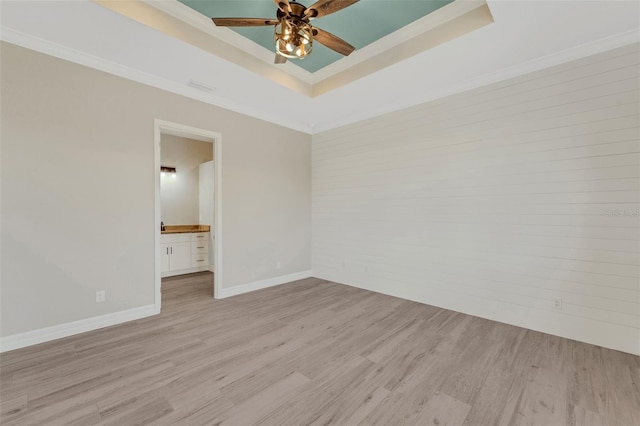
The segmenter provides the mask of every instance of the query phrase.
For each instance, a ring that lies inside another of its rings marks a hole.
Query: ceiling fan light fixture
[[[311,25],[303,21],[293,22],[283,17],[275,27],[274,39],[277,53],[287,58],[297,59],[301,59],[307,56],[312,50],[313,33]]]
[[[274,0],[278,8],[276,12],[277,19],[263,18],[211,18],[216,26],[237,27],[254,27],[275,26],[274,39],[276,51],[274,63],[279,64],[286,63],[288,58],[295,59],[303,59],[312,52],[314,40],[340,54],[347,56],[354,51],[355,47],[331,33],[313,26],[309,23],[310,19],[322,17],[339,11],[359,1],[360,0],[318,0],[308,8],[294,0]]]

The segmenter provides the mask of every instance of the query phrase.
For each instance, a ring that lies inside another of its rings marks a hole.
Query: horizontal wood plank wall
[[[635,44],[313,136],[312,146],[313,275],[323,278],[640,355],[640,147],[639,106],[640,46]],[[561,309],[553,307],[556,300],[561,298]]]

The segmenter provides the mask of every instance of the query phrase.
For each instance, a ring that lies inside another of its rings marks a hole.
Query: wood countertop
[[[206,232],[210,232],[210,225],[166,225],[164,231],[161,231],[161,234],[191,233]]]

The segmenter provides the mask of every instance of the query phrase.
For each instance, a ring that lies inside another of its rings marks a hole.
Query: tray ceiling
[[[315,49],[309,57],[302,60],[291,60],[279,65],[273,64],[275,52],[271,45],[273,39],[272,28],[268,28],[267,48],[251,40],[228,27],[216,27],[210,18],[177,0],[154,1],[148,0],[93,0],[101,5],[172,37],[176,38],[306,96],[313,98],[327,93],[408,59],[449,41],[460,37],[493,23],[493,16],[484,0],[429,0],[400,2],[381,0],[362,0],[352,6],[314,21],[319,22],[355,8],[354,21],[363,20],[358,13],[357,7],[364,3],[366,9],[376,10],[378,14],[391,4],[400,3],[430,5],[426,10],[433,11],[393,31],[387,30],[365,36],[354,30],[352,42],[358,44],[359,40],[374,40],[359,48],[347,57],[334,58],[314,73],[293,64],[308,61],[317,53]],[[242,10],[245,16],[262,14],[266,16],[275,4],[272,0],[252,0],[248,1],[221,2],[235,4],[237,15]],[[248,10],[241,9],[244,4],[260,4],[266,11],[255,8]],[[195,2],[200,6],[220,2],[207,0]],[[326,27],[320,27],[337,33],[332,27]],[[360,26],[351,24],[356,30]],[[401,25],[399,19],[395,26]]]
[[[358,50],[382,38],[452,2],[454,0],[396,0],[392,1],[378,0],[363,0],[335,13],[312,21],[313,25],[330,32],[350,43]],[[275,18],[277,8],[273,0],[247,0],[243,1],[215,0],[178,0],[206,17],[256,17]],[[312,54],[301,60],[290,60],[291,63],[313,73],[341,59],[343,56],[318,43],[314,43]],[[274,52],[274,27],[252,27],[248,28],[229,28],[263,47],[269,52]],[[297,2],[309,7],[316,0],[301,0]]]

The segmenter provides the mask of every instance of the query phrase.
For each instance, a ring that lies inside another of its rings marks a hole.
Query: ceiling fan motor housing
[[[303,20],[308,22],[309,18],[305,16],[304,12],[308,9],[303,5],[294,1],[290,1],[289,3],[291,10],[290,17],[296,20]],[[279,8],[278,7],[277,14],[278,19],[282,19],[284,17],[288,15]]]

